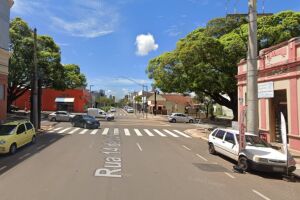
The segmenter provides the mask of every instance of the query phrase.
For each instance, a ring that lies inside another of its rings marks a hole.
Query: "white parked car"
[[[129,113],[134,113],[134,109],[130,107],[129,107],[125,110]]]
[[[220,129],[218,128],[211,132],[209,136],[208,142],[209,148],[209,153],[214,154],[221,154],[238,161],[240,167],[245,171],[254,170],[259,171],[270,172],[274,172],[285,173],[287,170],[286,156],[281,151],[271,148],[271,145],[262,140],[259,136],[253,134],[247,133],[245,134],[246,144],[246,148],[239,153],[239,133],[237,130],[225,129]],[[294,171],[296,163],[290,154],[288,156],[289,164],[288,168],[290,172]]]
[[[51,121],[71,121],[71,120],[75,115],[68,113],[70,112],[64,111],[57,111],[55,112],[54,112],[48,115],[48,119]]]
[[[169,116],[168,117],[168,121],[174,123],[179,122],[190,123],[194,123],[194,118],[191,117],[185,114],[181,113],[173,113]]]
[[[110,112],[116,112],[116,108],[112,107],[110,108]]]

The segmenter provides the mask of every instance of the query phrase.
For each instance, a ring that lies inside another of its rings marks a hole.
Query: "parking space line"
[[[139,143],[136,143],[140,151],[142,151],[142,149]]]
[[[32,154],[30,153],[26,153],[26,154],[20,157],[19,156],[19,160],[24,159],[24,158],[29,156],[30,155]]]
[[[226,172],[224,172],[226,175],[233,179],[236,178],[234,176]]]
[[[0,172],[1,171],[7,168],[7,166],[3,166],[0,168]]]
[[[266,200],[272,200],[261,193],[253,189],[252,190],[253,192],[262,198]]]
[[[181,146],[190,151],[191,149],[187,147],[184,145]]]
[[[207,159],[202,156],[198,154],[195,155],[197,156],[203,160],[205,161],[209,161]]]

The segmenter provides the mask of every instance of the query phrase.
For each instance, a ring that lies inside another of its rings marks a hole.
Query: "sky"
[[[107,94],[114,95],[119,99],[129,92],[142,90],[142,84],[147,85],[150,91],[152,80],[147,78],[146,69],[149,61],[162,53],[174,50],[177,41],[199,27],[204,27],[209,20],[218,17],[223,17],[228,13],[247,13],[247,0],[14,0],[15,3],[11,11],[11,19],[21,17],[33,28],[37,28],[38,34],[51,36],[60,47],[63,64],[78,64],[87,79],[88,86],[93,85],[92,90],[104,89]],[[300,11],[300,0],[258,0],[258,11],[262,12],[263,4],[266,12],[276,13],[285,10]]]

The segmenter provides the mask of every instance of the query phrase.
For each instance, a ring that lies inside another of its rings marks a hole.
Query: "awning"
[[[55,102],[60,103],[73,103],[74,102],[74,98],[57,98],[56,97]]]

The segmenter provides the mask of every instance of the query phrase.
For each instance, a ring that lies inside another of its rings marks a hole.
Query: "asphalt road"
[[[171,124],[167,122],[149,119],[137,119],[134,114],[125,115],[123,111],[118,110],[116,114],[116,120],[111,122],[101,121],[101,130],[91,130],[75,129],[68,123],[58,123],[48,132],[39,136],[36,144],[27,146],[21,149],[13,156],[0,156],[0,200],[100,200],[148,200],[216,199],[232,200],[237,199],[283,199],[287,200],[300,199],[300,184],[282,181],[280,175],[255,173],[239,174],[232,172],[233,161],[222,157],[208,154],[206,142],[200,139],[190,137],[183,132],[187,129],[194,127],[189,124]]]

